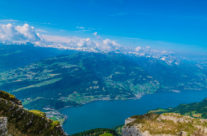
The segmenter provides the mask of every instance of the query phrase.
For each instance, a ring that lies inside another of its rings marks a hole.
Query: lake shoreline
[[[200,101],[207,97],[207,91],[203,90],[204,91],[200,91],[184,90],[179,93],[175,92],[159,92],[152,94],[145,95],[139,99],[123,100],[109,100],[95,101],[79,106],[74,107],[66,108],[59,110],[61,113],[68,116],[67,120],[64,122],[63,127],[67,133],[71,134],[94,128],[113,128],[121,124],[123,124],[125,119],[130,116],[139,114],[143,114],[151,110],[159,108],[167,108],[174,107],[180,104],[185,104]]]

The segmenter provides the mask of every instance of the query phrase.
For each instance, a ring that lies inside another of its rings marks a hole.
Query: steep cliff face
[[[0,119],[0,131],[2,131],[2,136],[6,135],[7,134],[13,136],[62,136],[66,136],[60,125],[57,121],[53,121],[49,119],[44,115],[46,114],[39,111],[35,110],[28,111],[30,110],[25,110],[22,105],[21,102],[12,95],[3,91],[0,91],[0,117],[4,117]]]
[[[125,124],[122,130],[122,136],[206,136],[207,134],[207,119],[196,119],[188,116],[184,116],[176,113],[167,113],[159,114],[149,113],[151,114],[147,114],[139,116],[135,116],[128,118],[125,122]]]

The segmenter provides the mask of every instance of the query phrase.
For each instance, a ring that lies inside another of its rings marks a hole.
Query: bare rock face
[[[122,129],[122,136],[143,136],[139,129],[135,126],[130,126],[126,125],[129,124],[135,121],[137,119],[133,118],[129,118],[125,120],[125,125]]]
[[[8,131],[7,127],[7,123],[8,121],[6,117],[0,117],[0,136],[7,136]]]
[[[123,128],[122,129],[122,136],[207,136],[207,119],[203,119],[193,118],[189,116],[186,116],[175,113],[152,114],[151,114],[147,114],[139,116],[134,116],[127,119]]]
[[[139,128],[138,130],[136,126],[125,126],[122,130],[122,136],[143,136],[142,132],[140,132]]]

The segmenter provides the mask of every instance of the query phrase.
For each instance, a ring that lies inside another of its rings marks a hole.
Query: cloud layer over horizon
[[[37,30],[32,26],[28,25],[30,24],[18,25],[9,23],[7,24],[0,24],[0,43],[7,44],[7,45],[12,44],[18,44],[18,45],[30,43],[34,45],[34,46],[54,48],[72,50],[84,51],[93,52],[104,52],[102,53],[113,52],[127,54],[131,54],[139,56],[151,57],[156,58],[160,58],[162,61],[165,56],[165,55],[169,55],[170,52],[159,50],[153,49],[148,46],[144,47],[138,46],[135,47],[123,46],[115,41],[108,38],[103,38],[99,36],[97,32],[90,34],[94,37],[88,37],[84,38],[76,36],[62,36],[46,34],[42,34],[38,33],[38,28]]]
[[[37,33],[34,27],[29,25],[30,24],[18,25],[9,23],[7,24],[0,24],[0,42],[6,44],[22,44],[31,43],[35,45],[35,46],[48,47],[58,48],[65,49],[69,49],[87,51],[99,52],[100,51],[107,52],[119,50],[120,46],[116,41],[109,39],[103,39],[99,38],[95,39],[88,38],[74,37],[68,37],[51,35],[41,34]],[[96,35],[97,37],[97,32]]]

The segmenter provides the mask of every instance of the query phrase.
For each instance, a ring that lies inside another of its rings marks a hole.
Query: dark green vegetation
[[[10,70],[3,70],[0,73],[0,89],[7,90],[22,100],[25,107],[31,109],[36,109],[46,111],[45,109],[59,109],[68,106],[75,106],[97,100],[122,100],[134,98],[138,98],[143,95],[157,92],[158,91],[198,90],[206,89],[207,85],[207,75],[206,66],[186,61],[182,61],[178,64],[174,63],[170,64],[158,59],[143,57],[139,57],[115,53],[106,53],[108,54],[71,51],[64,53],[57,51],[58,53],[51,52],[46,56],[30,51],[30,53],[24,53],[23,57],[13,61],[15,61],[15,65],[22,60],[27,56],[38,55],[37,59],[30,61],[25,61],[25,64],[21,64],[21,67],[17,66],[14,68],[10,66]],[[4,62],[9,60],[13,62],[11,58],[18,58],[19,55],[14,56],[16,50],[7,49],[11,51],[9,55],[4,52],[2,58],[3,62],[0,63],[0,67],[4,67]],[[44,52],[42,48],[29,46],[29,48],[35,48],[36,50]],[[63,56],[57,56],[62,54],[68,54]],[[24,46],[23,52],[27,51]],[[56,56],[56,57],[49,57],[49,55]]]
[[[24,45],[4,45],[0,43],[0,71],[2,71],[15,68],[22,66],[24,66],[30,64],[34,62],[41,61],[39,60],[45,59],[49,57],[52,57],[63,54],[67,54],[68,51],[54,49],[52,48],[34,47],[34,46],[30,44]]]
[[[119,136],[116,132],[116,131],[112,129],[108,129],[99,128],[95,129],[94,129],[86,131],[72,135],[73,136]]]
[[[13,96],[3,91],[0,91],[0,117],[7,117],[8,119],[8,134],[10,134],[14,136],[40,136],[65,136],[65,135],[59,123],[60,122],[49,120],[51,119],[46,118],[45,113],[42,112],[37,110],[33,110],[29,111],[24,109],[23,108],[20,101]]]
[[[5,99],[11,101],[16,104],[19,105],[21,105],[21,101],[18,100],[15,96],[4,91],[0,91],[0,98]]]
[[[25,110],[26,118],[34,115],[34,119],[39,121],[39,117],[43,118],[43,124],[46,115],[37,110],[46,111],[50,118],[57,121],[51,121],[51,129],[55,128],[55,126],[59,126],[59,122],[56,120],[63,122],[65,118],[57,112],[57,110],[67,106],[76,106],[97,100],[122,100],[134,98],[138,98],[143,95],[157,92],[158,91],[174,91],[176,92],[184,90],[202,90],[207,88],[207,68],[205,64],[186,61],[179,61],[179,63],[167,63],[159,59],[114,53],[106,53],[108,54],[71,51],[64,51],[52,49],[29,46],[0,46],[0,89],[7,90],[21,99],[24,106],[29,109],[38,109],[29,111]],[[177,112],[186,115],[190,115],[194,117],[201,117],[206,118],[205,109],[198,106],[201,104],[194,104],[190,106],[184,105],[176,108],[165,110],[160,110],[157,112]],[[11,101],[18,107],[22,104],[13,96],[4,92],[0,94],[2,97],[2,102]],[[26,133],[30,131],[27,126],[23,126],[19,125],[14,127]],[[91,131],[101,135],[115,135],[110,131],[103,131],[99,129],[102,133],[100,134],[99,131]],[[38,133],[34,131],[35,128],[31,130],[31,133]],[[6,103],[0,103],[3,107]],[[15,122],[21,122],[18,118]],[[32,125],[36,127],[44,127],[42,126]],[[10,114],[12,113],[6,113],[3,115]],[[4,107],[4,110],[9,110]]]
[[[164,109],[160,109],[149,111],[152,113],[167,113],[165,112],[169,113],[171,112],[174,113],[179,113],[183,115],[187,115],[195,118],[203,118],[207,119],[207,98],[205,99],[201,102],[194,103],[190,104],[182,104],[174,108]]]

